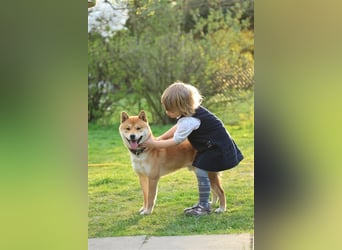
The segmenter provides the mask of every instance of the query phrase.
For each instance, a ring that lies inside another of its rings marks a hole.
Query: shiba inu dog
[[[138,211],[142,215],[152,214],[153,209],[156,201],[158,184],[160,177],[185,167],[193,168],[191,165],[196,152],[189,142],[187,140],[175,146],[164,148],[145,148],[140,145],[151,136],[153,136],[144,111],[140,111],[139,116],[130,116],[125,112],[121,112],[121,123],[119,127],[119,131],[124,144],[130,152],[132,167],[138,176],[143,194],[143,207]],[[213,195],[213,199],[212,204],[215,204],[218,198],[220,206],[214,211],[218,213],[226,211],[226,201],[224,191],[220,182],[219,173],[215,172],[209,172],[209,178],[211,183],[211,187]]]

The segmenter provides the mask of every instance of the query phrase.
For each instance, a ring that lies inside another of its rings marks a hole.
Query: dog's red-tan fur
[[[141,111],[138,116],[130,116],[125,112],[121,112],[121,123],[119,129],[120,134],[126,147],[133,152],[130,152],[132,167],[139,177],[140,184],[143,192],[143,207],[139,210],[140,214],[150,214],[152,213],[157,195],[158,182],[161,176],[165,175],[185,167],[193,168],[191,165],[196,152],[189,142],[187,140],[184,142],[178,145],[166,148],[148,148],[144,149],[139,146],[141,144],[151,136],[153,137],[151,130],[149,126],[145,112]],[[215,210],[215,212],[222,212],[226,210],[226,201],[224,191],[220,182],[219,174],[215,172],[209,172],[209,176],[213,195],[213,204],[219,199],[220,203],[220,207]]]

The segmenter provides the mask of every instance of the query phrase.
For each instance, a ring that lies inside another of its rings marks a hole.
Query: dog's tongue
[[[130,144],[131,149],[137,149],[138,148],[138,144],[137,141],[131,141]]]

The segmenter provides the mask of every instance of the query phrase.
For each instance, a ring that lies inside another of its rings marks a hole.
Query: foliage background
[[[99,33],[95,31],[88,32],[88,122],[99,121],[105,123],[116,121],[120,111],[125,110],[132,113],[136,113],[143,108],[151,114],[151,122],[165,124],[170,122],[169,118],[165,116],[160,103],[160,97],[164,89],[170,84],[177,80],[192,84],[199,88],[205,98],[205,105],[215,112],[225,113],[217,107],[227,107],[230,112],[235,101],[245,101],[251,108],[243,115],[249,118],[253,117],[254,61],[254,42],[253,19],[253,1],[189,1],[127,1],[128,18],[124,28],[118,31],[111,37],[104,37]],[[242,117],[224,117],[224,122],[236,122]],[[122,10],[122,0],[120,7],[113,7],[114,11]]]

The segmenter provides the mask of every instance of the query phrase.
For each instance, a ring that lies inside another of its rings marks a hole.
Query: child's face
[[[170,111],[166,110],[166,114],[171,118],[176,118],[180,116],[181,114],[177,111]]]

